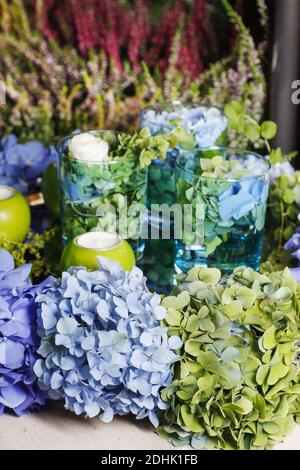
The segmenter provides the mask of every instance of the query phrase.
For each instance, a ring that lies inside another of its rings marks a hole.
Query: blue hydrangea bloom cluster
[[[38,332],[41,337],[41,346],[38,351],[42,358],[38,359],[34,367],[40,387],[48,391],[52,399],[65,399],[65,407],[79,415],[83,413],[90,417],[99,416],[105,422],[110,422],[115,414],[120,415],[133,413],[139,420],[148,416],[154,426],[158,425],[156,410],[168,407],[160,398],[160,389],[171,383],[172,365],[178,358],[173,349],[180,348],[181,342],[178,337],[168,338],[166,328],[160,325],[160,321],[165,317],[166,311],[160,304],[160,296],[148,291],[142,271],[135,267],[129,272],[125,272],[118,263],[99,257],[100,266],[98,271],[89,272],[85,268],[77,267],[63,273],[61,281],[37,297],[38,307]]]
[[[15,135],[10,135],[0,139],[0,184],[5,185],[12,186],[24,194],[27,194],[31,185],[35,183],[37,178],[41,175],[44,170],[56,157],[56,151],[54,147],[46,148],[38,141],[31,141],[24,144],[19,144]]]
[[[295,280],[299,283],[300,283],[300,226],[298,226],[295,231],[291,238],[285,243],[284,248],[286,250],[290,252],[292,257],[296,259],[297,261],[298,266],[294,268],[290,268],[290,269]],[[298,220],[300,223],[300,214],[298,214]]]
[[[270,170],[270,183],[272,184],[277,177],[284,174],[289,175],[293,174],[295,171],[294,167],[293,167],[289,161],[286,161],[282,163],[277,163],[273,164]]]
[[[29,277],[31,267],[27,264],[15,270],[13,258],[6,250],[0,249],[0,415],[5,411],[13,411],[17,416],[39,408],[46,403],[46,392],[39,389],[37,385],[37,379],[33,371],[33,366],[37,358],[36,350],[40,343],[36,330],[36,305],[34,301],[37,294],[44,288],[44,284],[37,286],[32,286]],[[50,279],[44,282],[51,283]]]
[[[214,107],[198,106],[190,107],[182,105],[175,105],[173,111],[157,111],[153,109],[147,109],[143,111],[141,123],[142,128],[147,127],[150,129],[152,135],[163,133],[167,134],[175,127],[175,123],[179,123],[183,127],[195,136],[197,145],[201,148],[209,147],[215,145],[222,134],[227,129],[228,121],[226,117],[222,114],[220,110]]]
[[[268,182],[263,179],[249,179],[233,182],[230,186],[219,198],[219,212],[222,220],[225,221],[232,219],[238,220],[253,210],[255,206],[266,202],[268,195]]]

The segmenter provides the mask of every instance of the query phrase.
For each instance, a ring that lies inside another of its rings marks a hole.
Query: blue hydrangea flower
[[[298,262],[298,266],[293,268],[290,268],[290,270],[294,279],[299,283],[300,283],[300,233],[300,226],[298,226],[295,231],[291,238],[284,244],[284,248],[285,250],[290,252],[291,256],[295,258]],[[298,220],[300,221],[300,213],[298,216]]]
[[[262,204],[267,200],[268,190],[268,184],[262,179],[244,179],[246,180],[236,181],[231,184],[228,190],[223,193],[219,198],[219,213],[222,220],[226,221],[232,219],[238,220],[254,209],[256,205]]]
[[[36,305],[34,300],[38,292],[42,291],[44,284],[37,286],[32,286],[29,277],[31,268],[28,264],[14,270],[13,256],[5,250],[0,249],[0,416],[5,410],[14,411],[16,415],[21,415],[27,412],[38,408],[45,404],[46,393],[37,387],[37,379],[33,371],[33,366],[37,358],[36,350],[39,345],[39,339],[36,333]],[[46,284],[51,284],[51,279],[47,279]]]
[[[300,227],[298,227],[295,232],[290,239],[286,242],[284,246],[285,250],[290,251],[293,253],[291,255],[297,259],[299,262],[300,260]]]
[[[295,267],[297,268],[289,268],[293,277],[297,283],[300,283],[300,267]]]
[[[160,296],[148,291],[142,271],[135,267],[129,272],[125,272],[118,263],[100,257],[100,266],[98,271],[89,272],[84,268],[77,267],[63,273],[61,281],[37,297],[38,309],[38,333],[41,338],[41,346],[38,351],[43,359],[38,359],[34,367],[41,388],[49,391],[49,395],[54,399],[64,398],[66,408],[73,411],[78,415],[84,413],[91,418],[100,414],[103,421],[110,422],[114,414],[123,415],[132,413],[140,419],[148,417],[154,425],[158,425],[156,413],[157,409],[166,409],[166,404],[160,399],[160,389],[170,384],[172,365],[178,358],[173,350],[179,348],[181,344],[179,338],[168,339],[166,328],[159,324],[166,314],[165,308],[160,305]]]
[[[141,125],[142,128],[148,127],[152,135],[160,133],[168,134],[175,126],[177,122],[195,136],[196,142],[200,148],[214,146],[222,134],[227,128],[228,121],[226,117],[222,114],[220,110],[214,107],[199,106],[197,107],[190,107],[182,105],[175,106],[173,111],[157,111],[150,109],[143,111]]]
[[[54,147],[46,148],[38,141],[33,141],[23,144],[19,144],[15,135],[10,135],[0,140],[0,184],[2,184],[15,187],[16,189],[24,194],[27,194],[31,185],[35,183],[37,177],[41,175],[44,170],[56,157],[56,151]]]
[[[295,231],[291,238],[285,243],[284,248],[286,250],[291,252],[291,256],[297,259],[298,263],[298,265],[300,264],[300,226],[298,226]],[[294,268],[290,268],[290,270],[295,280],[299,283],[300,283],[300,266]],[[300,213],[298,216],[298,220],[300,221]]]
[[[292,166],[290,162],[286,161],[287,162],[279,163],[275,163],[275,164],[271,166],[270,173],[270,183],[272,184],[277,177],[285,174],[290,175],[294,173],[295,171],[294,167]]]

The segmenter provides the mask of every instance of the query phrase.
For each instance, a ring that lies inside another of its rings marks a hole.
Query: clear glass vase
[[[145,108],[141,113],[141,128],[149,128],[152,135],[163,134],[170,134],[178,125],[184,128],[195,137],[196,145],[200,148],[216,145],[226,145],[227,133],[227,119],[219,108],[193,103],[183,103],[179,101],[175,101],[171,103],[158,104],[152,107]],[[178,148],[170,149],[165,160],[154,160],[149,168],[148,179],[148,204],[165,204],[172,205],[175,201],[175,163],[178,152]]]
[[[174,222],[175,228],[176,259],[175,266],[177,272],[185,272],[197,265],[202,265],[206,267],[216,267],[225,273],[231,272],[238,266],[248,266],[258,270],[260,264],[264,230],[266,207],[268,193],[270,164],[268,160],[250,151],[214,147],[201,150],[181,151],[176,161],[176,201],[187,214],[184,227],[182,221]],[[207,161],[217,155],[228,161],[237,161],[241,170],[241,177],[231,177],[217,178],[210,176],[203,176],[203,171],[200,167],[201,158]]]
[[[99,162],[75,159],[71,157],[68,150],[70,140],[74,134],[65,138],[58,146],[59,156],[59,172],[62,212],[63,241],[65,245],[76,236],[92,230],[102,230],[117,233],[120,237],[129,241],[135,252],[138,259],[142,255],[143,249],[143,242],[141,236],[143,229],[140,225],[146,223],[147,169],[141,168],[139,164],[135,165],[128,165],[126,158],[122,158]],[[118,132],[110,131],[91,131],[92,134],[100,137],[108,142],[111,150],[118,144]]]

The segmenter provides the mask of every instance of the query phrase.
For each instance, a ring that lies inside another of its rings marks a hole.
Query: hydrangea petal
[[[22,387],[21,385],[14,385],[10,387],[3,387],[1,390],[0,397],[0,401],[3,405],[8,407],[10,408],[14,408],[18,406],[25,401],[27,395],[25,391]]]
[[[2,271],[6,273],[13,270],[14,268],[14,263],[13,256],[7,251],[3,249],[0,249],[0,271]]]

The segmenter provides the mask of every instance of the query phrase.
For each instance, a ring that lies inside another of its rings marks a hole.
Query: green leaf
[[[221,355],[221,359],[226,363],[228,363],[235,360],[236,359],[240,356],[240,354],[239,350],[233,347],[228,347],[223,351]]]
[[[242,397],[237,401],[236,400],[235,405],[239,406],[241,409],[242,410],[242,414],[249,414],[252,410],[253,409],[253,405],[251,401],[244,397]]]
[[[232,120],[238,120],[241,115],[243,112],[243,107],[241,103],[237,101],[231,101],[230,103],[226,104],[224,108],[224,112],[227,117]]]
[[[205,268],[207,269],[203,269],[199,274],[199,279],[203,282],[207,284],[211,284],[214,285],[218,283],[221,277],[221,273],[219,269],[215,268]]]
[[[264,433],[261,426],[258,426],[258,429],[253,442],[253,445],[257,447],[265,447],[268,441],[268,435]]]
[[[264,347],[266,350],[271,349],[273,349],[277,344],[277,342],[275,338],[275,327],[273,324],[271,327],[266,330],[263,336],[262,342]]]
[[[259,125],[249,124],[251,125],[247,125],[245,129],[245,134],[247,138],[253,142],[259,141],[261,130]]]
[[[218,359],[216,355],[212,352],[208,351],[201,351],[200,353],[198,352],[197,360],[199,364],[204,369],[209,369],[209,368],[218,364]]]
[[[277,163],[281,163],[284,161],[283,157],[283,153],[281,148],[275,148],[277,149],[272,149],[272,150],[269,157],[270,159],[271,164],[273,165]]]
[[[261,418],[265,418],[266,408],[266,403],[263,397],[258,393],[256,393],[255,396],[255,406],[258,410],[259,411],[259,415]]]
[[[166,319],[165,319],[168,324],[172,326],[180,326],[182,319],[182,315],[179,311],[174,309],[175,308],[168,308],[167,313]]]
[[[199,390],[203,391],[213,386],[214,382],[214,379],[212,375],[208,374],[207,374],[198,379],[197,383]]]
[[[280,362],[276,364],[271,367],[268,379],[268,385],[274,385],[281,379],[287,375],[289,371],[289,367]]]
[[[204,431],[204,427],[199,423],[199,419],[192,413],[190,407],[187,405],[182,405],[180,409],[181,415],[183,422],[187,428],[191,431],[195,433],[200,433]]]
[[[276,123],[272,121],[264,121],[261,125],[261,134],[264,139],[270,140],[274,138],[276,136],[278,127]]]
[[[182,309],[188,305],[190,301],[190,296],[188,292],[184,291],[177,296],[177,304],[176,304],[178,309]]]
[[[280,426],[274,422],[265,422],[267,423],[263,423],[262,425],[265,432],[272,435],[273,434],[278,434],[276,433],[280,432]]]
[[[201,366],[197,361],[193,361],[189,359],[186,359],[186,363],[189,370],[191,374],[195,374],[199,372],[201,370]]]
[[[216,236],[212,239],[214,240],[206,241],[205,244],[205,252],[206,256],[208,256],[212,254],[216,249],[218,246],[222,244],[222,240],[220,237]]]
[[[282,287],[276,291],[275,296],[276,301],[281,302],[285,302],[291,299],[293,293],[289,287]]]
[[[190,339],[186,341],[184,347],[185,348],[185,352],[195,357],[197,357],[199,354],[201,346],[201,343],[199,339]]]
[[[249,308],[253,305],[256,300],[257,296],[256,292],[246,287],[241,287],[237,289],[236,294],[236,299],[240,301],[245,309]]]
[[[176,394],[180,399],[184,401],[188,401],[191,400],[194,394],[194,392],[192,389],[188,391],[184,390],[177,391]]]
[[[214,285],[218,283],[221,277],[221,271],[216,268],[205,268],[197,266],[193,268],[188,272],[187,277],[187,281],[195,281],[199,280],[207,284],[212,284]]]
[[[195,331],[199,329],[200,321],[201,321],[199,317],[197,315],[193,314],[188,319],[186,326],[186,331],[191,332]]]
[[[269,366],[265,364],[262,364],[257,371],[256,378],[257,383],[260,385],[261,385],[265,382],[269,372]]]

